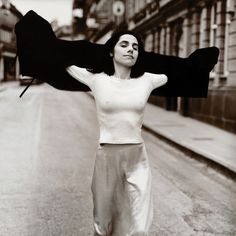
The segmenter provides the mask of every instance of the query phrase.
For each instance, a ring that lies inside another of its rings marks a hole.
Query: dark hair
[[[101,65],[97,68],[90,69],[89,71],[93,73],[99,73],[103,72],[107,74],[108,75],[113,75],[115,71],[114,69],[114,65],[112,57],[110,55],[111,51],[113,53],[114,48],[117,43],[122,35],[127,34],[132,35],[137,39],[138,43],[138,57],[136,62],[134,66],[132,66],[131,71],[131,78],[135,78],[140,76],[144,74],[144,70],[141,62],[142,60],[141,59],[144,53],[144,46],[142,41],[140,37],[135,33],[131,31],[125,30],[123,31],[115,31],[112,35],[107,41],[104,46],[105,46],[104,50],[105,50],[104,56],[103,56]]]

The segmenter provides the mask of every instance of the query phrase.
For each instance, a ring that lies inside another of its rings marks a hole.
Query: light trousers
[[[148,159],[144,143],[138,144],[109,144],[99,145],[96,155],[96,158],[92,183],[92,188],[94,207],[94,220],[95,236],[144,236],[148,235],[148,230],[152,221],[153,213],[153,209],[151,187],[151,172]]]

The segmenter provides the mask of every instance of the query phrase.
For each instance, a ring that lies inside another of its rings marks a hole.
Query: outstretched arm
[[[95,68],[100,65],[104,50],[102,45],[91,43],[85,40],[69,41],[57,39],[49,23],[44,19],[33,11],[29,11],[15,26],[15,31],[17,43],[17,55],[19,59],[20,67],[20,74],[33,77],[45,82],[58,89],[73,91],[87,91],[89,90],[88,86],[84,85],[67,73],[65,68],[70,65],[76,65],[85,68]]]
[[[17,52],[20,64],[20,72],[22,75],[31,76],[46,82],[54,87],[58,89],[73,91],[87,91],[89,88],[72,77],[66,72],[65,68],[70,65],[74,65],[85,68],[94,69],[103,67],[103,58],[106,52],[104,45],[92,43],[85,40],[73,41],[69,41],[57,39],[49,23],[33,11],[29,11],[15,26],[15,30],[17,42]],[[209,77],[209,73],[217,62],[219,51],[216,47],[211,48],[199,49],[194,52],[187,58],[181,58],[173,56],[166,56],[151,52],[144,52],[142,63],[145,71],[158,74],[165,74],[168,78],[167,84],[155,90],[151,93],[155,95],[166,96],[207,97]]]
[[[151,81],[152,87],[153,90],[162,86],[167,83],[168,79],[166,75],[164,74],[158,74],[150,73],[146,72],[144,75]]]
[[[145,52],[143,61],[145,70],[154,73],[162,73],[168,76],[168,80],[167,84],[157,89],[152,92],[153,95],[168,96],[198,97],[206,97],[207,95],[209,79],[209,74],[212,69],[217,62],[219,54],[219,49],[215,47],[209,47],[211,48],[196,49],[190,56],[186,58],[182,58],[174,56],[168,56],[155,53],[151,52]]]
[[[92,85],[94,78],[94,74],[91,73],[86,70],[86,69],[78,67],[74,65],[67,67],[66,69],[69,74],[74,78],[80,82],[86,85],[90,88],[92,87]]]

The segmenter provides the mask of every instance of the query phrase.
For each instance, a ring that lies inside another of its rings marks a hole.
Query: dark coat
[[[65,68],[70,65],[75,65],[86,68],[92,68],[101,67],[102,59],[105,55],[104,45],[92,43],[85,40],[69,41],[57,39],[49,23],[33,11],[29,11],[15,26],[15,31],[17,43],[17,53],[19,58],[20,68],[20,74],[27,76],[31,76],[47,83],[58,89],[73,91],[88,91],[89,88],[72,77],[66,72]],[[142,62],[145,71],[160,74],[166,74],[168,78],[167,84],[159,88],[155,89],[152,93],[153,95],[164,96],[202,97],[207,97],[209,78],[209,73],[217,62],[219,53],[219,49],[215,47],[198,49],[192,53],[189,57],[183,58],[163,55],[151,52],[144,52]]]

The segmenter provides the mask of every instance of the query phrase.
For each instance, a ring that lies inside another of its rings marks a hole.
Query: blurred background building
[[[5,0],[0,0],[0,81],[5,81],[14,80],[19,77],[19,64],[16,60],[16,54],[15,39],[14,28],[15,24],[22,16],[22,14],[15,8],[16,7],[9,2],[11,1]]]
[[[192,117],[224,129],[231,132],[236,133],[236,45],[236,20],[235,16],[236,4],[236,0],[120,0],[113,0],[79,1],[75,0],[74,2],[84,3],[79,6],[84,9],[83,24],[83,32],[89,40],[100,43],[104,43],[110,36],[113,30],[117,28],[133,30],[141,35],[144,41],[146,50],[169,55],[174,55],[182,57],[186,57],[197,48],[215,46],[220,47],[220,54],[219,61],[210,77],[209,92],[207,99],[174,98],[151,97],[150,102],[166,109],[179,112],[183,115]]]

